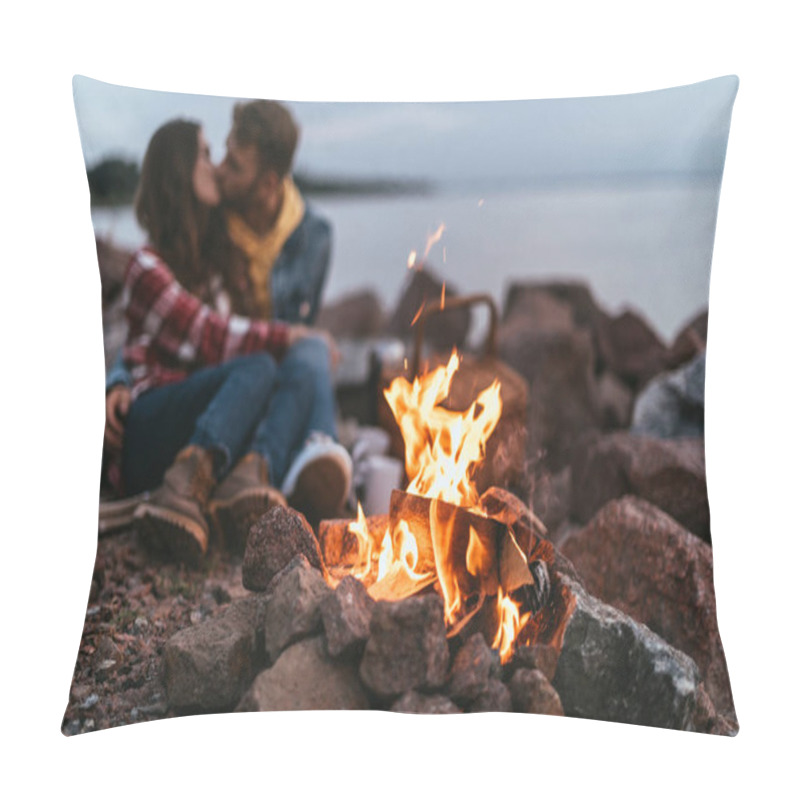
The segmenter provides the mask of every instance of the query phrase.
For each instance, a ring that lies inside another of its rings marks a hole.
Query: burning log
[[[323,561],[333,574],[344,571],[348,575],[353,568],[361,566],[359,559],[361,548],[359,537],[352,529],[355,520],[349,519],[321,520],[319,530],[319,541]],[[389,526],[389,516],[385,515],[365,517],[368,534],[374,542],[380,542]],[[366,575],[362,580],[365,584],[369,582]]]
[[[425,498],[395,490],[390,500],[390,523],[393,530],[404,521],[417,542],[418,554],[417,571],[438,574],[445,602],[446,616],[452,619],[468,598],[477,597],[480,605],[484,597],[496,594],[500,583],[499,557],[501,553],[500,543],[508,536],[508,527],[499,522],[443,501]],[[513,554],[506,557],[505,572],[511,575]]]
[[[520,601],[528,614],[537,612],[543,607],[549,594],[549,578],[545,561],[536,561],[533,573],[509,525],[504,522],[446,502],[395,491],[390,502],[390,524],[393,529],[403,521],[416,539],[419,553],[418,570],[436,570],[445,604],[445,618],[449,625],[448,636],[452,637],[466,630],[469,624],[481,611],[486,598],[497,595],[499,605],[503,604],[503,598],[514,598],[502,608],[482,616],[476,626],[486,631],[487,623],[497,632],[496,643],[507,650],[521,621],[514,599]],[[379,583],[372,587],[371,593],[384,588]]]
[[[547,529],[541,521],[525,503],[509,491],[496,487],[491,487],[484,492],[480,499],[480,506],[488,516],[503,522],[513,528],[515,537],[526,556],[529,558],[538,540],[547,538]]]

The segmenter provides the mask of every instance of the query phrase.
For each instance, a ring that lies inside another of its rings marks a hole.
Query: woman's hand
[[[126,385],[118,384],[111,388],[106,397],[106,421],[104,433],[104,444],[110,451],[119,451],[122,447],[124,428],[124,420],[130,407],[131,391]]]
[[[313,329],[301,324],[289,325],[288,338],[287,342],[289,348],[297,342],[311,335]]]

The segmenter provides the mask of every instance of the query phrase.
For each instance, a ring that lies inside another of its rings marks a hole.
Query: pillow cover
[[[134,90],[76,76],[74,95],[90,190],[101,278],[107,375],[107,417],[97,556],[85,624],[63,729],[68,734],[190,713],[302,709],[386,709],[415,713],[506,711],[564,715],[730,735],[739,729],[716,618],[703,437],[708,284],[719,193],[737,79],[730,76],[679,88],[615,97],[453,104],[279,103]]]

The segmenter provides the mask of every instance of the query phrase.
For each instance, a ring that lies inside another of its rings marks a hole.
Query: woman
[[[209,535],[206,512],[237,527],[283,499],[270,483],[272,465],[285,464],[305,429],[309,417],[313,376],[300,365],[276,383],[277,362],[294,343],[311,335],[308,328],[229,315],[223,277],[212,267],[216,231],[213,210],[220,200],[208,146],[199,124],[179,119],[163,125],[149,142],[135,204],[138,220],[149,236],[149,245],[135,253],[125,275],[126,309],[129,331],[123,357],[132,377],[131,404],[126,421],[121,473],[127,491],[137,492],[160,483],[150,501],[141,505],[135,515],[136,527],[153,543],[184,560],[196,561],[207,551]]]

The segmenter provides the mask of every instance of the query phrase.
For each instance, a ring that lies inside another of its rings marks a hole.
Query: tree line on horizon
[[[405,180],[378,178],[344,178],[313,176],[298,171],[293,177],[301,193],[309,195],[364,194],[425,194],[432,190],[431,183],[421,180]],[[140,167],[135,161],[117,157],[110,157],[104,159],[91,168],[87,168],[87,176],[91,197],[91,204],[97,206],[115,206],[131,204],[140,178]]]

